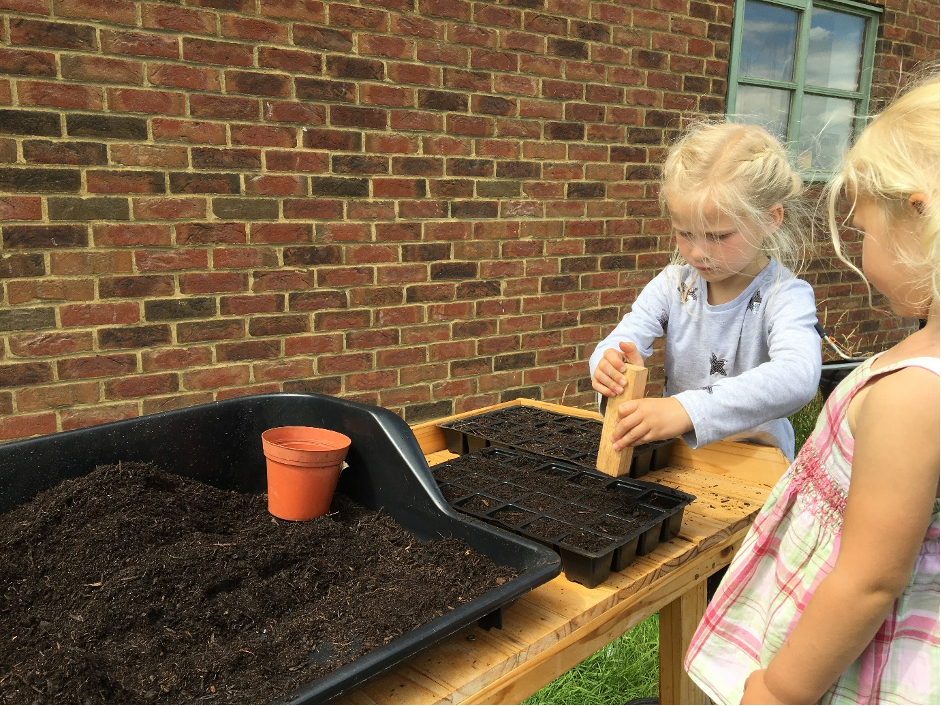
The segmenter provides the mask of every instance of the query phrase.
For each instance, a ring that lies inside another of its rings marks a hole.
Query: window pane
[[[786,138],[791,96],[791,92],[786,90],[744,85],[739,85],[737,94],[734,119],[752,124],[761,125],[783,142]]]
[[[852,91],[858,90],[862,52],[866,20],[861,17],[818,8],[814,8],[812,12],[805,80],[808,85]]]
[[[822,96],[805,95],[803,100],[798,149],[798,165],[800,169],[831,170],[836,169],[844,152],[848,147],[857,107],[856,101]]]
[[[793,81],[795,47],[800,13],[787,8],[749,0],[745,3],[740,62],[740,75],[748,77],[784,81]]]

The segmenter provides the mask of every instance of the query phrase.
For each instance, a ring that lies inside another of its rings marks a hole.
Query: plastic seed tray
[[[449,451],[458,454],[472,453],[491,446],[522,450],[565,461],[592,469],[596,466],[598,448],[601,440],[602,421],[562,414],[530,406],[513,406],[441,424]],[[636,478],[665,465],[670,440],[635,446],[629,475]]]
[[[501,627],[503,607],[559,574],[560,558],[545,546],[442,507],[422,452],[409,426],[390,411],[322,395],[278,393],[242,397],[0,445],[0,514],[23,503],[67,477],[85,475],[98,466],[126,461],[148,461],[172,472],[230,490],[262,493],[266,490],[265,467],[260,434],[268,428],[290,425],[318,426],[347,434],[354,440],[337,491],[370,508],[383,511],[421,539],[448,536],[459,537],[497,563],[515,568],[519,576],[383,645],[292,693],[276,695],[276,702],[325,703],[347,689],[391,667],[475,621],[485,629]]]
[[[695,497],[659,484],[628,478],[617,479],[575,464],[513,449],[492,446],[434,465],[431,470],[442,494],[452,507],[487,522],[500,526],[552,548],[560,554],[566,578],[591,588],[604,581],[612,570],[619,571],[631,563],[635,557],[653,551],[660,542],[672,539],[679,533],[685,508]]]

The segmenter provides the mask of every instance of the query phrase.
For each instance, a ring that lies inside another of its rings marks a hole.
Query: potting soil
[[[454,538],[422,542],[380,512],[371,511],[337,495],[330,515],[302,523],[276,520],[267,513],[266,497],[225,491],[166,472],[148,464],[127,463],[99,468],[86,476],[64,482],[0,517],[3,557],[0,567],[0,703],[259,703],[288,699],[297,688],[515,577]]]

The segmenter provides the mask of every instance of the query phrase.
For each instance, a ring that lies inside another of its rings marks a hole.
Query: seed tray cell
[[[472,453],[486,447],[498,447],[523,450],[571,462],[593,470],[597,462],[597,453],[601,440],[602,423],[598,420],[566,415],[524,405],[496,409],[479,415],[441,424],[449,450],[458,455]],[[629,476],[639,477],[652,470],[658,470],[666,465],[671,439],[635,447]]]
[[[466,487],[468,478],[481,477],[499,478],[492,486],[452,502],[455,508],[554,548],[560,554],[565,577],[591,587],[603,581],[611,570],[620,571],[637,557],[650,553],[660,542],[669,540],[679,532],[685,507],[694,497],[663,485],[634,479],[617,479],[577,465],[518,450],[492,446],[475,453],[466,454],[432,468],[433,477],[439,478],[439,466],[466,467],[465,477],[442,484]],[[497,489],[506,486],[520,489],[520,495],[513,499]]]

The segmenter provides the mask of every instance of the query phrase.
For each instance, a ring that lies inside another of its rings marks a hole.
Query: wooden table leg
[[[659,658],[660,662],[659,695],[659,704],[706,704],[705,694],[689,679],[683,668],[683,662],[689,644],[706,608],[707,598],[705,576],[687,592],[660,609],[659,622]]]

